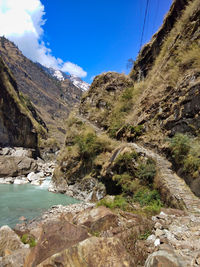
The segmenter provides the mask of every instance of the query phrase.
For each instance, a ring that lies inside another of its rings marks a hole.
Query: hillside
[[[69,79],[61,83],[54,80],[54,84],[60,88],[59,109],[65,108],[69,100],[74,101],[75,107],[66,120],[66,131],[64,145],[57,155],[57,160],[48,191],[67,195],[83,201],[72,206],[54,206],[38,219],[17,225],[16,232],[24,242],[34,246],[26,251],[17,250],[15,255],[3,250],[0,262],[19,261],[26,266],[37,266],[104,267],[142,267],[167,267],[200,266],[200,242],[199,238],[200,216],[200,52],[200,0],[174,0],[170,9],[161,27],[149,43],[143,47],[129,75],[112,72],[103,73],[95,77],[88,91],[84,93],[78,106],[77,93]],[[64,134],[64,127],[59,126],[61,115],[56,112],[50,122],[46,116],[47,126],[54,122]],[[51,92],[52,86],[47,96],[56,99],[57,92]],[[0,229],[4,237],[9,230],[5,227]],[[37,102],[38,111],[44,112]],[[49,113],[51,107],[45,107]],[[42,72],[45,77],[52,78]],[[45,92],[41,88],[40,95]]]
[[[191,199],[195,198],[185,183],[186,182],[196,196],[200,197],[200,145],[199,134],[200,120],[199,116],[200,110],[200,46],[199,42],[200,36],[200,0],[187,1],[173,1],[172,6],[157,34],[153,38],[142,50],[129,76],[113,72],[104,73],[96,76],[90,88],[82,97],[78,113],[73,113],[68,121],[68,131],[66,137],[65,146],[58,159],[59,165],[54,173],[52,190],[65,192],[81,198],[89,197],[97,200],[106,194],[117,194],[124,193],[130,195],[136,195],[142,186],[152,189],[152,182],[161,194],[161,199],[168,205],[175,207],[185,207],[191,204],[184,204],[187,200],[177,200],[181,196],[190,195]],[[149,71],[138,81],[137,68],[141,65]],[[150,66],[148,54],[153,54],[156,44],[158,47]],[[176,180],[177,190],[175,193],[173,183],[169,177]],[[138,142],[143,146],[140,150],[134,142]],[[161,32],[163,41],[159,43]],[[178,176],[174,175],[172,171],[176,171]],[[147,156],[141,158],[141,153]],[[159,155],[163,154],[163,160]],[[169,166],[165,171],[165,165]]]
[[[50,132],[50,135],[55,137],[62,142],[63,136],[63,132],[65,132],[65,127],[63,122],[67,117],[71,109],[75,104],[79,102],[80,97],[83,91],[75,86],[74,86],[72,82],[63,82],[63,84],[53,78],[49,75],[37,64],[26,58],[16,46],[5,38],[1,36],[0,41],[0,55],[6,63],[12,72],[15,77],[18,87],[19,91],[21,92],[31,100],[40,116],[41,116]]]
[[[128,76],[114,72],[108,72],[96,76],[90,88],[83,96],[77,112],[72,113],[67,122],[68,128],[65,145],[58,157],[58,165],[55,170],[50,188],[54,192],[60,192],[84,200],[95,201],[99,206],[103,205],[112,209],[117,213],[119,209],[135,215],[139,214],[151,220],[154,225],[154,231],[145,229],[147,236],[135,237],[134,246],[127,245],[132,235],[126,235],[125,247],[135,260],[135,266],[199,266],[199,262],[193,252],[200,248],[199,243],[194,239],[195,246],[191,247],[189,239],[191,228],[188,224],[188,218],[194,218],[194,227],[198,227],[200,208],[200,141],[199,137],[200,121],[200,29],[200,0],[187,1],[175,0],[161,27],[151,40],[140,52],[131,72]],[[173,219],[163,226],[162,223],[172,211],[171,207],[176,209]],[[98,237],[109,236],[107,231],[98,233]],[[178,215],[183,209],[187,217]],[[116,228],[116,236],[124,235]],[[146,257],[153,252],[146,261]]]
[[[35,119],[32,114],[33,110],[29,110],[26,105],[21,98],[17,86],[17,84],[12,75],[10,71],[1,58],[0,59],[0,106],[0,147],[9,146],[22,146],[26,148],[32,148],[37,149],[38,145],[38,134],[43,137],[45,136],[45,130]]]
[[[137,140],[149,147],[164,153],[172,161],[174,168],[186,181],[191,187],[194,192],[199,195],[200,178],[198,172],[200,166],[198,149],[199,145],[199,134],[200,120],[199,116],[200,106],[200,46],[199,42],[200,36],[199,30],[200,20],[200,0],[194,1],[183,1],[180,6],[180,1],[174,1],[170,10],[164,21],[163,25],[148,44],[143,47],[129,76],[133,81],[133,86],[121,85],[125,89],[118,93],[113,83],[112,75],[108,73],[96,77],[87,94],[82,98],[80,108],[80,113],[107,131],[111,137],[124,140],[131,141]],[[182,151],[176,152],[177,146],[186,143],[188,146],[185,151],[185,155],[180,156],[176,155]],[[102,94],[105,90],[110,91],[104,99],[104,105],[98,105]],[[144,69],[148,70],[140,77],[140,65]],[[101,82],[106,76],[106,80],[102,86]],[[107,99],[111,93],[110,100]],[[110,88],[113,90],[106,90]],[[119,80],[115,74],[117,80]]]

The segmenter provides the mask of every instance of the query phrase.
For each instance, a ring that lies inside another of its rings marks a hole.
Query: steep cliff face
[[[181,16],[186,6],[190,1],[191,0],[174,0],[171,7],[169,12],[165,18],[163,24],[159,30],[154,35],[149,43],[145,44],[138,56],[133,68],[130,74],[130,76],[133,80],[137,81],[145,78],[151,69],[157,57],[161,50],[161,48],[166,39],[170,32],[173,28],[176,22]]]
[[[105,129],[110,129],[111,132],[115,130],[115,128],[121,126],[121,120],[119,123],[118,118],[119,113],[123,117],[130,108],[132,104],[128,99],[131,92],[130,90],[133,86],[133,82],[128,76],[114,72],[109,72],[96,76],[89,90],[82,97],[80,106],[79,110],[82,115],[99,126]],[[115,104],[118,103],[118,105]]]
[[[89,90],[86,95],[82,98],[79,112],[84,116],[108,132],[111,137],[132,142],[136,140],[160,152],[164,152],[173,164],[173,167],[177,172],[189,185],[197,196],[199,196],[200,184],[200,158],[199,150],[200,144],[199,140],[200,118],[200,4],[200,0],[183,1],[175,0],[164,21],[163,25],[157,34],[153,36],[152,41],[146,45],[139,55],[134,67],[129,77],[123,76],[123,83],[120,74],[113,73],[106,73],[96,77]],[[142,79],[137,79],[142,67],[146,71]],[[128,82],[130,77],[132,78],[132,82]]]
[[[156,58],[152,67],[144,81],[139,83],[143,85],[141,92],[127,120],[132,123],[138,125],[143,125],[146,130],[146,136],[149,136],[146,141],[154,141],[163,140],[162,136],[172,136],[177,132],[192,134],[193,136],[197,136],[199,132],[200,122],[199,114],[200,110],[200,41],[200,33],[199,29],[200,25],[200,0],[192,0],[187,6],[183,5],[185,7],[180,18],[175,24],[171,31],[162,45],[159,54]],[[146,56],[141,53],[138,58],[137,66],[142,64],[144,68],[148,68],[149,64],[148,60],[146,65],[145,60]],[[130,74],[133,75],[134,71]]]
[[[20,146],[30,148],[37,148],[37,133],[36,128],[33,124],[34,118],[31,118],[31,114],[29,110],[24,106],[22,104],[19,97],[19,93],[17,87],[17,85],[9,70],[0,57],[0,146]],[[37,123],[35,120],[35,126]]]
[[[21,92],[31,100],[35,108],[46,124],[51,136],[53,135],[57,139],[61,141],[64,137],[63,132],[65,132],[64,122],[62,121],[66,119],[71,109],[75,104],[79,102],[82,91],[78,88],[74,86],[72,82],[62,82],[58,81],[53,78],[42,69],[38,64],[34,63],[23,55],[19,49],[14,44],[2,36],[0,39],[0,55],[4,61],[8,66],[12,72],[16,80],[18,87],[19,91]]]

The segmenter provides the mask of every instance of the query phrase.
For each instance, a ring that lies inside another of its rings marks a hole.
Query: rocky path
[[[163,193],[166,197],[167,202],[170,206],[172,204],[173,207],[187,210],[190,212],[195,213],[199,213],[200,215],[200,199],[194,195],[183,179],[178,176],[177,174],[172,171],[172,165],[168,160],[154,152],[139,145],[135,143],[131,143],[130,145],[139,153],[143,153],[147,156],[153,158],[156,162],[158,174],[157,173],[156,182],[158,187]]]
[[[126,145],[133,147],[138,153],[142,153],[147,156],[153,158],[156,162],[157,169],[156,184],[161,193],[164,197],[164,201],[170,206],[176,208],[182,209],[194,213],[200,214],[200,199],[194,195],[183,179],[178,176],[177,174],[172,171],[172,165],[167,159],[152,151],[142,146],[135,143],[126,143]],[[80,115],[76,115],[79,119],[88,124],[93,128],[98,135],[103,133],[103,131],[95,125],[85,118]]]
[[[92,128],[93,128],[97,135],[103,134],[104,131],[102,130],[94,124],[87,119],[80,115],[81,114],[76,114],[76,117],[82,121],[82,122],[86,123]]]

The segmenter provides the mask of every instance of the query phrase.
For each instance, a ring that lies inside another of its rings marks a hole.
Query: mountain
[[[159,189],[163,202],[172,207],[184,208],[185,199],[177,202],[179,191],[181,196],[189,194],[192,199],[199,204],[200,190],[200,140],[199,136],[200,122],[200,47],[199,43],[200,37],[200,0],[175,0],[161,27],[149,43],[142,48],[129,75],[120,74],[115,72],[108,72],[96,76],[87,92],[82,97],[77,114],[72,114],[67,122],[68,129],[63,150],[59,157],[59,164],[54,173],[53,182],[55,191],[65,191],[75,196],[79,195],[84,198],[91,197],[97,198],[105,194],[118,194],[123,193],[133,196],[141,186],[150,186],[154,183],[155,188]],[[146,163],[139,157],[144,153],[144,159],[150,157]],[[153,177],[158,169],[157,176]],[[177,176],[172,172],[177,171]],[[176,191],[174,185],[178,186]],[[135,143],[139,142],[141,146]]]
[[[44,121],[46,125],[49,130],[49,134],[62,142],[64,136],[63,134],[65,131],[65,125],[64,121],[68,117],[69,113],[74,105],[78,103],[82,94],[82,90],[75,86],[73,84],[70,80],[67,82],[63,81],[59,81],[53,78],[48,74],[37,64],[25,57],[15,44],[3,37],[0,37],[0,55],[4,61],[8,66],[12,72],[17,82],[18,90],[31,100],[32,103],[37,112]]]
[[[31,109],[28,108],[24,99],[18,90],[16,81],[8,68],[0,56],[0,120],[0,147],[9,146],[22,146],[26,148],[33,148],[37,150],[38,144],[38,133],[44,137],[45,133],[45,130],[42,125],[37,122],[38,118],[33,116],[37,113],[32,106]]]
[[[54,70],[56,69],[46,67],[38,63],[38,65],[42,68],[49,74],[54,78],[58,80],[59,81],[63,81],[67,79],[71,81],[73,85],[82,90],[83,91],[87,91],[89,88],[90,86],[91,85],[85,82],[80,78],[74,75],[68,75],[65,73],[59,70]]]
[[[199,88],[200,84],[199,43],[200,36],[199,32],[200,16],[200,9],[199,0],[194,1],[178,0],[173,2],[171,8],[158,32],[153,36],[151,41],[144,46],[138,56],[131,72],[127,78],[131,79],[133,83],[127,86],[125,82],[119,74],[109,73],[100,75],[95,78],[89,90],[84,96],[81,101],[80,112],[90,120],[97,123],[98,126],[103,127],[115,138],[122,138],[134,139],[134,127],[142,129],[141,132],[140,140],[158,148],[163,144],[167,136],[172,137],[178,132],[197,136],[199,132],[200,122],[199,114],[200,108],[200,92]],[[121,86],[125,90],[118,91],[118,85],[121,78]]]

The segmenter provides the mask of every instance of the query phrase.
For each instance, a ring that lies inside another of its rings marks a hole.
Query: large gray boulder
[[[7,252],[5,251],[15,251],[19,249],[26,248],[26,247],[21,241],[19,237],[10,227],[6,225],[7,226],[2,226],[0,229],[0,257],[4,257]]]
[[[77,267],[134,267],[136,266],[124,247],[123,246],[118,238],[113,237],[111,238],[102,238],[92,237],[83,241],[52,256],[48,258],[37,266],[39,267],[54,266]]]
[[[4,156],[0,156],[0,177],[11,177],[15,176],[26,175],[31,172],[37,170],[37,164],[35,160],[27,157],[20,157]]]

